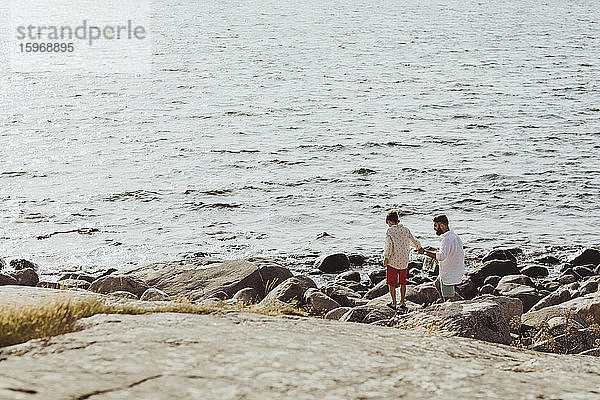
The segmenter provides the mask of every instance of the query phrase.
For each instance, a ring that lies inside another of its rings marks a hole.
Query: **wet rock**
[[[314,269],[310,271],[309,270],[308,275],[320,275],[324,274],[323,271],[321,271],[317,269]]]
[[[594,270],[594,274],[596,275],[600,275],[600,263]]]
[[[570,274],[564,274],[566,275],[562,275],[558,280],[559,283],[565,285],[565,284],[569,284],[577,281],[577,279],[574,275]]]
[[[168,294],[161,290],[156,288],[149,288],[141,295],[140,300],[145,301],[170,301],[171,298]]]
[[[386,278],[386,268],[375,271],[371,271],[373,272],[369,273],[369,278],[374,285],[378,284]]]
[[[131,276],[163,291],[171,296],[182,296],[194,301],[205,298],[214,297],[217,292],[225,292],[229,298],[242,289],[249,287],[254,288],[262,300],[268,287],[275,287],[293,275],[290,271],[269,259],[257,258],[246,260],[222,260],[206,258],[194,258],[173,262],[152,264],[130,270],[125,273],[126,276]]]
[[[488,294],[493,294],[495,289],[491,284],[484,284],[479,290],[479,294],[483,295]]]
[[[561,286],[559,282],[555,281],[550,281],[552,282],[548,282],[545,284],[545,288],[550,291],[554,291],[560,287]]]
[[[551,293],[543,298],[530,309],[530,311],[536,311],[548,307],[563,303],[571,299],[571,295],[570,290],[566,289],[561,289]]]
[[[549,255],[537,259],[536,262],[542,264],[551,265],[555,265],[560,263],[561,261],[557,258],[551,255]]]
[[[597,281],[593,280],[589,280],[582,284],[578,291],[577,296],[577,297],[582,296],[584,296],[588,294],[594,293],[598,290],[599,284]]]
[[[96,280],[90,285],[89,290],[93,292],[101,293],[105,294],[112,293],[119,291],[124,291],[132,293],[138,298],[149,288],[145,282],[127,275],[110,275],[103,277]]]
[[[332,237],[332,235],[331,235],[326,232],[321,232],[323,233],[317,234],[316,239],[320,239],[328,237]]]
[[[101,273],[100,277],[102,277],[110,275],[118,271],[116,268],[110,268],[102,273]]]
[[[62,288],[79,289],[88,290],[91,284],[88,281],[79,279],[63,279],[58,282],[58,285]]]
[[[87,283],[91,283],[94,281],[99,278],[90,275],[78,273],[66,273],[61,275],[58,279],[58,281],[61,281],[69,279],[76,280],[83,280],[89,282]]]
[[[517,275],[521,273],[517,267],[516,262],[512,261],[492,260],[478,266],[472,271],[468,275],[469,279],[471,279],[477,286],[481,286],[487,277],[493,275],[503,276],[510,275]]]
[[[484,256],[481,263],[485,263],[492,260],[499,260],[512,261],[512,262],[516,263],[516,256],[510,251],[506,249],[498,249],[490,251],[486,256]]]
[[[294,305],[301,305],[303,302],[305,292],[310,288],[317,288],[317,286],[313,280],[307,276],[303,275],[297,275],[299,276],[294,276],[287,279],[282,283],[271,290],[259,304],[259,306],[268,306],[273,304],[286,303]]]
[[[258,292],[253,288],[244,288],[235,293],[233,297],[236,301],[245,304],[254,304],[260,301]]]
[[[352,308],[349,307],[339,307],[337,308],[332,310],[325,314],[324,318],[330,320],[338,320]]]
[[[574,272],[582,278],[594,275],[593,268],[595,267],[591,266],[575,266],[573,269]]]
[[[456,291],[461,298],[469,300],[475,298],[478,294],[478,290],[477,285],[469,279],[465,279],[455,287]]]
[[[6,263],[4,259],[2,258],[0,258],[0,271],[4,269],[6,267]]]
[[[10,275],[0,274],[0,286],[5,285],[16,285],[18,284],[16,279]]]
[[[488,284],[494,287],[495,288],[499,282],[501,278],[501,277],[496,275],[492,275],[485,278],[483,284],[486,285]]]
[[[513,283],[522,285],[531,286],[533,287],[534,285],[532,281],[529,277],[524,275],[519,274],[517,275],[508,275],[501,278],[497,286],[499,286],[506,283]]]
[[[57,282],[53,282],[41,281],[35,286],[41,288],[60,289],[61,287],[61,285]]]
[[[580,266],[587,265],[591,264],[596,265],[600,264],[600,251],[593,249],[585,249],[583,252],[570,261],[570,264],[574,266]]]
[[[357,271],[348,271],[337,275],[336,280],[337,281],[344,280],[349,281],[353,281],[359,283],[361,282],[361,277],[359,272]]]
[[[521,270],[521,274],[525,275],[529,277],[539,278],[540,277],[544,277],[549,275],[549,273],[548,269],[542,266],[530,266]]]
[[[110,296],[126,299],[138,300],[138,296],[135,294],[131,292],[127,291],[120,290],[118,291],[110,292]]]
[[[307,296],[306,303],[309,307],[312,312],[318,314],[326,314],[332,310],[340,308],[340,304],[328,296],[318,290],[314,290]]]
[[[15,270],[31,269],[35,271],[39,269],[38,265],[30,261],[23,259],[14,259],[10,261],[10,266]]]
[[[526,312],[534,305],[539,302],[542,296],[535,288],[529,286],[516,283],[508,283],[510,282],[503,283],[501,280],[496,288],[496,293],[501,296],[516,298],[521,299],[523,306],[523,311]]]
[[[349,262],[351,265],[360,266],[364,265],[367,259],[364,255],[358,254],[352,254],[348,256]]]
[[[502,298],[495,296],[486,295],[475,299],[435,304],[427,307],[398,317],[401,326],[404,324],[415,327],[422,327],[429,330],[433,326],[455,335],[493,342],[507,344],[511,342],[509,323],[510,318],[522,311],[522,305],[520,299]]]
[[[24,269],[20,269],[15,271],[10,274],[17,282],[18,285],[27,286],[36,286],[39,281],[39,277],[33,268],[26,268]]]
[[[337,302],[343,307],[347,307],[350,305],[349,298],[361,298],[361,295],[346,287],[335,284],[327,284],[322,290],[325,294]]]
[[[314,266],[325,273],[331,273],[340,272],[348,269],[350,264],[348,257],[342,253],[338,253],[336,254],[319,257],[315,262]]]

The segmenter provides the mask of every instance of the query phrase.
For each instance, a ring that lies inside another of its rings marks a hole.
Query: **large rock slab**
[[[525,313],[522,317],[522,322],[529,326],[535,326],[541,322],[549,320],[551,318],[564,315],[567,311],[578,316],[585,321],[587,321],[589,317],[594,323],[600,323],[600,292],[596,292],[588,295],[576,298],[560,304],[543,308],[538,310]]]
[[[491,342],[509,344],[511,340],[509,322],[514,315],[519,315],[522,306],[519,299],[503,298],[487,295],[476,299],[435,304],[414,312],[398,317],[400,326],[419,326],[433,330],[436,326],[447,332],[465,337],[470,337]]]
[[[501,296],[513,297],[521,300],[523,304],[523,310],[526,312],[530,310],[533,306],[541,300],[543,296],[534,288],[529,286],[516,283],[512,283],[508,282],[504,283],[501,281],[496,288],[496,293]]]
[[[436,336],[378,326],[313,319],[278,317],[240,313],[200,315],[162,313],[143,315],[98,315],[81,322],[81,331],[44,340],[35,341],[1,350],[2,378],[0,382],[0,398],[7,399],[174,399],[240,399],[253,400],[276,399],[396,399],[401,392],[407,399],[595,399],[600,385],[597,359],[592,357],[566,356],[533,352],[462,338]],[[403,372],[401,386],[397,386],[399,370]]]
[[[229,299],[240,290],[249,287],[254,288],[262,300],[265,295],[266,287],[274,287],[293,275],[289,270],[268,259],[234,260],[222,260],[203,258],[185,260],[165,263],[155,263],[127,271],[126,275],[135,277],[147,283],[148,285],[162,290],[172,297],[183,296],[193,301],[212,297],[222,291]]]
[[[489,276],[496,275],[496,276],[517,275],[521,273],[517,267],[516,262],[509,260],[501,261],[503,260],[491,260],[478,266],[467,275],[477,286],[482,286],[485,279]]]

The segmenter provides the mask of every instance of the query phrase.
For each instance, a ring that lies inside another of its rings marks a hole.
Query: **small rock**
[[[334,255],[322,256],[316,260],[314,266],[325,273],[333,273],[343,271],[348,269],[350,264],[348,257],[342,253],[332,254]]]
[[[585,249],[583,252],[570,261],[570,264],[574,266],[581,266],[591,264],[596,265],[600,264],[600,251],[593,249]]]
[[[504,249],[498,249],[490,251],[482,260],[482,264],[483,263],[493,260],[499,260],[512,261],[516,263],[516,258],[514,254],[508,250]]]
[[[360,266],[364,265],[367,259],[364,255],[358,254],[352,254],[348,256],[349,260],[349,261],[351,265]]]
[[[99,276],[102,277],[107,276],[113,274],[113,273],[119,271],[115,268],[110,268],[106,271],[104,272]]]
[[[395,311],[390,308],[386,306],[381,306],[366,305],[353,308],[344,314],[340,319],[340,321],[347,322],[356,322],[363,323],[368,315],[375,311],[377,314],[378,319],[390,318],[395,315]],[[370,318],[370,323],[377,319]]]
[[[83,280],[89,282],[87,283],[91,283],[97,279],[96,277],[90,275],[77,273],[65,273],[59,277],[58,281],[61,281],[69,279],[79,280]]]
[[[330,297],[344,307],[348,307],[350,305],[349,298],[353,297],[357,298],[361,298],[360,294],[357,293],[352,290],[340,285],[334,284],[329,284],[322,288],[324,294]]]
[[[493,275],[486,277],[483,283],[485,285],[489,284],[493,286],[495,288],[501,279],[501,277],[496,275]]]
[[[549,273],[548,269],[542,266],[530,266],[521,270],[521,274],[525,275],[529,277],[539,278],[540,277],[544,277],[549,275]]]
[[[314,269],[310,271],[309,270],[308,275],[320,275],[324,274],[324,272],[318,269]]]
[[[549,282],[545,285],[546,289],[550,291],[554,291],[560,287],[560,283],[556,281],[552,281],[550,282]]]
[[[15,270],[21,270],[30,268],[31,269],[35,271],[39,269],[38,265],[34,263],[24,259],[15,259],[10,261],[10,266]]]
[[[40,281],[36,286],[36,287],[45,288],[56,289],[60,289],[61,285],[59,283],[55,282]]]
[[[260,300],[258,292],[253,288],[245,288],[240,290],[234,294],[233,299],[243,304],[255,304]]]
[[[339,307],[337,308],[332,310],[325,314],[324,318],[330,320],[338,320],[346,313],[352,308],[348,307]]]
[[[505,284],[501,280],[496,288],[496,292],[501,296],[505,296],[520,299],[523,305],[523,311],[526,312],[537,303],[538,303],[542,296],[536,289],[530,286],[520,284],[516,283],[505,282]]]
[[[13,277],[8,275],[2,274],[0,274],[0,286],[5,285],[16,285],[18,284],[16,279]]]
[[[421,304],[430,304],[434,302],[439,299],[439,295],[433,283],[428,283],[415,286],[407,286],[406,299],[414,303]],[[399,299],[400,294],[397,288],[397,298]]]
[[[599,284],[597,281],[591,280],[584,283],[583,283],[578,291],[578,296],[584,296],[588,294],[596,292],[598,289]]]
[[[371,288],[364,296],[365,299],[370,299],[368,300],[374,299],[383,295],[389,292],[388,285],[387,285],[385,280],[381,280],[380,282],[375,285],[375,287]]]
[[[113,291],[115,292],[110,292],[110,295],[116,297],[127,299],[131,299],[136,300],[139,298],[135,294],[127,291]]]
[[[310,308],[312,312],[319,314],[326,314],[332,310],[339,308],[340,304],[328,296],[317,290],[313,290],[309,295],[306,302]]]
[[[463,281],[456,286],[456,291],[461,298],[464,299],[470,300],[476,297],[478,293],[478,289],[474,282],[468,279],[464,279]]]
[[[477,267],[467,275],[477,286],[481,286],[486,278],[491,275],[505,276],[508,275],[517,275],[521,273],[517,267],[516,262],[512,261],[492,260]]]
[[[582,277],[585,277],[594,275],[593,268],[595,267],[591,266],[575,266],[572,270],[577,274]]]
[[[59,287],[69,288],[80,289],[88,290],[90,286],[90,282],[86,281],[87,280],[75,279],[63,279],[58,281]]]
[[[326,232],[321,232],[323,233],[319,233],[316,237],[316,239],[319,239],[327,237],[332,237],[332,235],[331,235]]]
[[[565,284],[567,284],[572,283],[577,281],[577,279],[574,275],[568,274],[561,276],[558,280],[558,282],[564,285]]]
[[[386,278],[386,269],[384,268],[379,270],[370,272],[369,274],[369,278],[374,285],[376,285],[382,281]]]
[[[360,273],[356,271],[348,271],[337,275],[336,280],[337,281],[341,280],[352,281],[360,283],[361,279]]]
[[[560,289],[550,294],[543,298],[530,309],[530,311],[536,311],[546,307],[552,306],[563,303],[571,299],[571,295],[570,290],[566,289]]]
[[[484,284],[479,290],[479,294],[483,295],[486,294],[493,294],[493,293],[495,289],[491,284]]]
[[[270,291],[260,303],[261,306],[264,306],[280,302],[298,305],[302,304],[304,297],[304,293],[310,288],[317,288],[317,286],[313,280],[307,276],[303,275],[297,275],[287,279]]]
[[[10,274],[17,282],[18,285],[27,286],[36,286],[39,281],[39,277],[33,268],[27,268],[23,269],[17,270]]]
[[[348,298],[348,302],[350,307],[356,307],[365,305],[369,303],[369,300],[363,298],[349,297]]]
[[[222,299],[221,299],[213,297],[202,300],[199,303],[200,306],[209,307],[217,307],[223,305],[224,303]]]
[[[501,278],[497,286],[507,283],[513,283],[522,285],[531,286],[533,287],[534,285],[532,281],[528,276],[522,275],[518,274],[520,275],[508,275]]]
[[[0,271],[4,269],[6,267],[6,263],[4,259],[2,258],[0,258]]]
[[[553,256],[549,255],[550,256],[545,256],[537,259],[536,262],[541,264],[552,265],[559,264],[560,262],[561,261],[557,258]]]
[[[134,294],[137,298],[143,294],[148,289],[148,285],[141,281],[130,276],[107,275],[96,280],[90,285],[89,290],[94,292],[106,294],[119,291],[126,291]]]
[[[149,288],[144,292],[140,298],[140,300],[145,301],[168,301],[170,300],[170,296],[166,293],[163,291],[156,288]]]

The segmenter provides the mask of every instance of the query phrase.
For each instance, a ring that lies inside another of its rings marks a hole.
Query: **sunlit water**
[[[318,1],[200,2],[154,2],[152,72],[139,74],[39,73],[2,72],[0,104],[0,257],[33,259],[46,271],[77,266],[118,267],[176,258],[188,253],[203,252],[227,258],[345,251],[372,254],[382,248],[385,210],[400,209],[404,223],[427,244],[436,244],[430,221],[434,214],[445,212],[469,249],[517,246],[529,251],[541,251],[553,246],[596,246],[600,244],[598,200],[600,196],[600,67],[600,13],[595,1],[420,1],[322,2]],[[37,240],[40,235],[82,228],[100,229],[92,235],[68,233]],[[324,230],[333,237],[316,239]]]

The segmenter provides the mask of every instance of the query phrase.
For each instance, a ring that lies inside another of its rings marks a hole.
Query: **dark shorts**
[[[396,284],[406,285],[407,273],[407,268],[400,270],[387,265],[386,270],[386,283],[389,285],[398,285]]]

